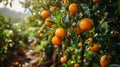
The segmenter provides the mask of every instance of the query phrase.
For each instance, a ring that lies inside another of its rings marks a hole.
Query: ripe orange
[[[103,55],[100,60],[101,67],[107,67],[111,60],[111,56],[109,55]]]
[[[55,35],[62,39],[63,38],[66,36],[66,30],[63,28],[57,28],[55,32]]]
[[[72,3],[71,5],[70,3],[69,10],[70,12],[77,13],[78,11],[78,5],[74,3]]]
[[[78,27],[76,27],[76,33],[77,35],[81,33],[83,31]],[[69,28],[70,32],[74,31],[73,30],[73,27],[72,26]]]
[[[99,45],[96,43],[91,46],[89,46],[89,49],[94,52],[98,51],[99,49]]]
[[[78,47],[82,47],[83,46],[82,42],[79,42],[78,45]]]
[[[61,63],[65,63],[67,60],[68,59],[64,56],[65,57],[61,57],[60,60]]]
[[[50,11],[53,12],[57,9],[56,8],[55,6],[50,6]]]
[[[82,31],[78,26],[76,29],[76,33],[77,35],[81,33]]]
[[[93,21],[92,20],[88,18],[85,18],[81,20],[80,24],[79,24],[82,31],[89,31],[93,26]]]
[[[45,34],[41,33],[39,34],[40,38],[43,38],[45,36],[43,35]]]
[[[50,17],[50,15],[49,11],[45,10],[41,12],[41,14],[42,18],[46,19]]]
[[[62,44],[62,41],[59,37],[55,36],[52,38],[52,43],[53,45],[57,45],[58,46]]]
[[[52,27],[53,23],[52,23],[48,21],[46,21],[45,24],[46,26],[51,27]]]
[[[94,3],[100,3],[101,0],[93,0]]]
[[[63,0],[63,4],[66,5],[67,5],[67,0]]]

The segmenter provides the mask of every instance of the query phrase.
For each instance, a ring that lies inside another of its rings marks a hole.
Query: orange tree
[[[27,35],[23,33],[25,32],[22,32],[26,29],[24,25],[24,28],[22,24],[24,23],[23,20],[18,21],[18,20],[15,22],[12,21],[12,19],[5,17],[0,13],[0,66],[2,62],[3,64],[4,59],[6,59],[5,55],[6,55],[7,52],[13,49],[14,51],[14,48],[20,48],[26,45],[24,44],[27,43],[27,38],[25,36]],[[24,24],[27,25],[29,24]],[[21,23],[18,23],[19,22]]]
[[[3,60],[4,62],[6,52],[10,49],[17,46],[18,47],[19,46],[23,46],[24,43],[23,43],[21,39],[22,39],[21,35],[19,35],[18,28],[17,30],[14,26],[17,24],[15,23],[13,23],[10,18],[4,17],[0,12],[0,64],[1,64]],[[0,3],[4,3],[5,5],[4,6],[8,5],[12,6],[12,1],[7,2],[9,1],[7,0],[6,1],[0,0]],[[19,40],[20,42],[21,40],[21,45],[17,45],[20,43]]]
[[[21,2],[25,8],[30,10],[32,14],[32,15],[28,17],[29,21],[32,25],[33,27],[37,27],[36,33],[39,33],[36,35],[41,37],[36,37],[38,44],[35,49],[35,51],[40,52],[40,64],[44,63],[44,61],[51,60],[51,63],[45,64],[46,66],[61,67],[98,67],[102,66],[103,67],[107,67],[108,65],[111,67],[115,66],[119,66],[120,60],[119,54],[120,36],[120,14],[119,16],[120,9],[119,11],[120,5],[119,6],[120,0],[80,0],[82,1],[76,0],[39,0],[35,1],[29,1]],[[26,8],[26,5],[30,5],[28,6]]]

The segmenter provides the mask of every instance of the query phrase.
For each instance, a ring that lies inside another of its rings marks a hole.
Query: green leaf
[[[0,14],[0,21],[4,21],[5,18]]]
[[[25,45],[26,44],[22,41],[19,41],[20,46],[24,47]]]
[[[112,5],[117,8],[117,11],[119,15],[120,13],[120,0],[116,0],[118,1]]]
[[[76,28],[75,30],[74,28],[71,34],[73,35],[71,35],[73,43],[73,47],[74,46],[78,44],[78,40],[76,32]]]
[[[41,45],[37,45],[35,48],[35,51],[38,52],[40,51],[41,47]]]
[[[63,66],[61,67],[68,67],[66,63],[65,63],[61,65]]]
[[[72,55],[72,60],[75,60],[76,59],[76,55]]]
[[[81,4],[82,11],[85,16],[90,17],[90,10],[87,4]]]
[[[41,41],[41,45],[40,43],[42,49],[46,47],[47,46],[49,42],[47,41]]]
[[[45,40],[41,41],[41,44],[36,46],[35,51],[37,51],[37,52],[41,50],[44,50],[47,46],[49,43],[48,41],[43,41]]]
[[[61,26],[62,21],[61,23],[61,21],[62,13],[59,9],[57,10],[56,11],[56,22],[58,26]]]
[[[52,18],[48,18],[47,21],[53,23],[55,23],[55,20]]]

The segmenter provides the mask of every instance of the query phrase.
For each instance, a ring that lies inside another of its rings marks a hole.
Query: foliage
[[[116,5],[118,5],[119,0],[118,1],[108,0],[102,0],[98,3],[94,3],[92,0],[86,1],[88,0],[77,1],[79,0],[40,0],[36,1],[25,1],[27,2],[21,4],[25,4],[29,2],[29,4],[30,4],[28,8],[25,8],[30,10],[32,14],[33,15],[29,17],[29,22],[32,22],[30,23],[37,21],[37,22],[41,22],[39,26],[37,25],[39,24],[34,25],[37,27],[41,27],[37,30],[42,32],[44,34],[44,38],[40,38],[40,45],[36,46],[36,49],[40,51],[39,52],[43,51],[44,52],[47,54],[43,61],[49,59],[53,60],[53,66],[60,66],[69,67],[73,65],[78,64],[82,67],[93,67],[91,66],[99,67],[100,65],[100,57],[105,54],[107,54],[111,55],[113,60],[112,60],[111,64],[115,63],[120,63],[120,61],[117,59],[120,59],[119,54],[116,54],[119,52],[120,38],[119,32],[120,30],[119,10],[119,6],[117,7],[118,9],[116,9]],[[93,28],[89,31],[84,31],[78,35],[76,34],[75,29],[77,26],[78,28],[80,21],[84,18],[91,18],[94,23],[94,24]],[[52,45],[51,40],[54,35],[55,30],[60,27],[66,29],[67,33],[66,37],[63,39],[62,40],[62,45],[58,46],[56,46]],[[50,12],[51,13],[51,17],[47,20],[51,22],[55,24],[51,27],[47,27],[45,24],[46,19],[45,19],[41,17],[41,12],[44,10],[46,10]],[[69,5],[73,3],[75,3],[79,6],[78,13],[76,13],[72,18],[68,15],[70,14],[69,8]],[[95,44],[93,43],[98,43],[99,45],[99,50],[96,52],[92,52],[89,48],[90,45]],[[60,63],[60,59],[62,56],[66,56],[67,58],[67,62],[65,63]],[[56,8],[54,12],[51,12],[50,8],[51,6],[55,6]],[[88,40],[91,36],[93,39],[94,40],[90,43],[89,44],[89,40]],[[70,32],[69,29],[72,25],[73,26],[73,30],[74,31]],[[82,42],[82,47],[79,47],[77,43]],[[56,57],[53,58],[54,54]],[[48,55],[49,53],[50,55],[50,56]],[[50,50],[49,52],[47,51]],[[109,65],[111,66],[113,65]],[[114,5],[115,3],[115,6]],[[31,17],[33,18],[30,18]]]
[[[9,19],[5,18],[0,14],[0,44],[1,42],[0,47],[0,58],[7,50],[8,46],[13,46],[13,44],[14,44],[10,38],[15,35],[13,35],[13,31],[11,29],[11,23],[8,22],[10,22]]]

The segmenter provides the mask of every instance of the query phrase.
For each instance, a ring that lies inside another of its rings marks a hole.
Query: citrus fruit
[[[74,3],[72,3],[71,5],[70,3],[69,10],[70,12],[77,13],[78,11],[78,5]]]
[[[39,34],[41,39],[42,38],[44,37],[44,34],[42,33]]]
[[[62,39],[63,38],[66,36],[66,30],[63,28],[57,28],[55,32],[55,35]]]
[[[50,17],[50,15],[49,11],[45,10],[41,12],[41,15],[43,19],[46,19]]]
[[[79,42],[78,45],[78,47],[82,47],[83,43],[82,45],[82,42]]]
[[[63,4],[66,5],[67,5],[67,0],[63,0]]]
[[[62,42],[62,41],[59,37],[55,36],[52,38],[52,44],[55,45],[59,46]]]
[[[53,23],[48,21],[46,21],[45,24],[46,26],[51,27],[52,27]]]
[[[88,18],[83,18],[85,19],[82,19],[79,25],[81,30],[83,31],[87,31],[91,30],[91,29],[93,26],[93,21],[92,20]]]
[[[96,43],[91,46],[89,46],[89,49],[94,52],[98,51],[99,49],[99,45]]]
[[[61,57],[60,60],[61,63],[65,63],[67,60],[68,59],[64,56],[65,57]]]
[[[76,33],[77,35],[81,33],[83,31],[78,27],[74,28],[76,29]],[[74,31],[73,30],[73,27],[72,26],[69,28],[70,32]]]
[[[100,60],[101,67],[107,67],[111,60],[111,56],[109,55],[103,55]]]

